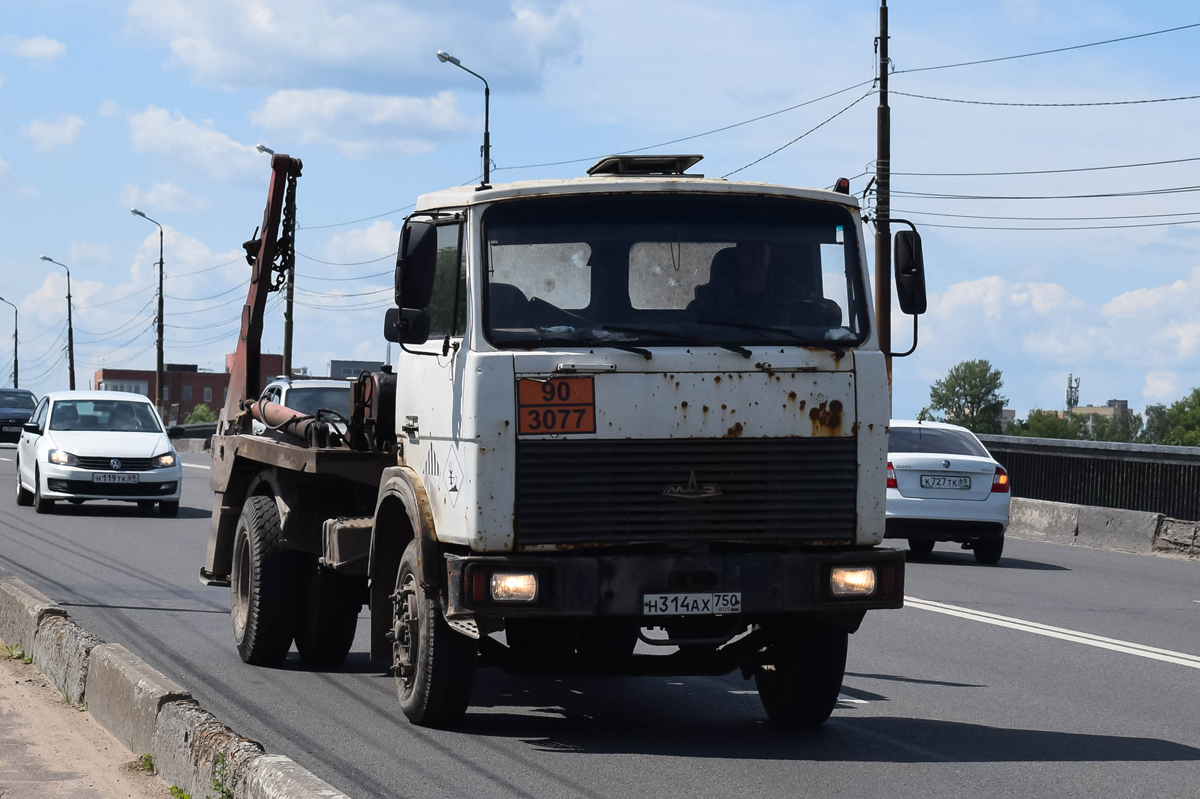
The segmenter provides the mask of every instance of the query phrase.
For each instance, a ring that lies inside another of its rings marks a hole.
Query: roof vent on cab
[[[679,176],[697,178],[704,176],[696,174],[687,174],[687,170],[703,159],[702,155],[691,154],[687,155],[610,155],[601,159],[587,170],[587,174],[593,176],[623,175],[630,176]]]

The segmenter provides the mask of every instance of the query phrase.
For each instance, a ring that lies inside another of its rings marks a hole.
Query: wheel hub
[[[395,671],[404,681],[407,686],[415,677],[419,643],[419,627],[418,602],[413,575],[406,575],[402,585],[392,597],[394,610],[392,635]]]

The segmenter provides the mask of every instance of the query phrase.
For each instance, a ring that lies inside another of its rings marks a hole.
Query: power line
[[[725,178],[744,170],[761,162],[794,144],[840,116],[875,92],[873,88],[834,114],[790,141],[761,157],[720,177]]]
[[[151,298],[137,311],[132,314],[131,318],[117,327],[107,331],[99,332],[91,332],[75,326],[75,331],[92,337],[102,337],[117,333],[134,323],[139,315],[149,307],[154,302],[154,298]]]
[[[1094,230],[1109,230],[1133,228],[1143,228],[1193,224],[1200,223],[1200,219],[1193,220],[1180,220],[1169,222],[1132,224],[1126,225],[1078,226],[1033,227],[1011,226],[983,226],[922,223],[923,227],[950,228],[980,230],[1039,231]]]
[[[1189,216],[1200,216],[1200,211],[1194,212],[1163,213],[1157,214],[1103,216],[1048,217],[1000,216],[943,213],[915,210],[893,209],[892,214],[912,214],[943,217],[1016,221],[1094,221],[1157,218]]]
[[[1117,106],[1160,103],[1200,99],[1200,95],[1182,96],[1162,98],[1122,101],[1055,103],[1005,102],[972,100],[938,97],[892,90],[891,94],[927,100],[961,104],[1007,107],[1082,107]]]
[[[211,296],[198,298],[182,298],[164,294],[165,298],[177,301],[190,302],[195,302],[211,300],[227,295],[233,292],[244,288],[249,285],[249,278],[247,280],[227,290]]]
[[[91,309],[108,306],[125,300],[136,295],[157,288],[152,284],[129,293],[118,298],[99,303],[87,303],[84,307],[87,309]]]
[[[1035,170],[985,172],[906,172],[892,171],[890,175],[897,176],[993,176],[1018,176],[1027,175],[1072,173],[1122,169],[1174,164],[1200,161],[1200,157],[1185,158],[1147,162],[1075,168]]]
[[[200,274],[215,270],[245,259],[240,256],[223,263],[190,272],[174,274],[166,274],[165,278],[178,278]]]
[[[1200,23],[1194,23],[1171,28],[1106,40],[1022,54],[965,62],[893,71],[893,75],[939,70],[1007,61],[1076,50],[1127,41],[1199,27]]]
[[[394,288],[388,287],[364,292],[350,293],[322,292],[314,292],[298,287],[296,290],[306,296],[337,298],[344,298],[374,295],[391,292],[394,292]]]
[[[352,266],[376,263],[395,256],[392,252],[375,259],[356,262],[334,262],[318,259],[304,254],[297,251],[296,254],[308,260],[327,265],[340,266]]]
[[[387,275],[394,275],[392,270],[385,271],[359,277],[323,277],[301,273],[297,273],[298,277],[308,280],[331,281],[357,281],[366,280]]]
[[[1082,199],[1164,195],[1200,191],[1200,186],[1182,186],[1169,188],[1123,192],[1114,192],[1091,194],[1065,195],[962,195],[916,192],[893,190],[892,195],[929,199],[984,200],[1041,200],[1064,199]]]
[[[379,214],[358,219],[342,222],[310,226],[300,226],[295,229],[299,230],[309,230],[324,229],[349,225],[381,218],[387,216],[415,207],[415,202],[414,203]]]

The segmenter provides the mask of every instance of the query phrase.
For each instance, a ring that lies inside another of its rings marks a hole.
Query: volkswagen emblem
[[[110,460],[110,467],[115,470],[118,470],[122,468],[122,464],[121,460],[115,458]]]
[[[952,463],[948,460],[944,460],[943,459],[942,464],[944,468],[950,468]]]

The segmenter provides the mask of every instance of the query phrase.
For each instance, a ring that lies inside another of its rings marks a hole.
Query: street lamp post
[[[483,178],[479,189],[485,189],[490,188],[490,141],[489,122],[490,88],[485,78],[462,65],[459,59],[443,51],[439,50],[436,57],[443,63],[450,63],[478,78],[485,84],[485,126],[483,144],[481,149],[483,158]]]
[[[19,370],[18,347],[18,310],[16,305],[8,301],[4,298],[0,296],[0,301],[11,306],[14,310],[14,322],[13,345],[14,349],[13,364],[13,388],[19,388]]]
[[[162,225],[135,208],[129,209],[133,215],[146,219],[157,226],[160,234],[160,257],[158,263],[157,327],[157,336],[155,405],[161,412],[163,408],[162,402],[164,371],[164,353],[163,349],[164,327],[164,308],[163,285],[164,281],[163,238],[164,234]]]
[[[45,255],[41,255],[40,259],[63,267],[66,271],[67,279],[67,290],[68,332],[69,389],[74,390],[76,386],[75,375],[75,366],[73,346],[73,337],[72,304],[70,270],[67,266]]]

